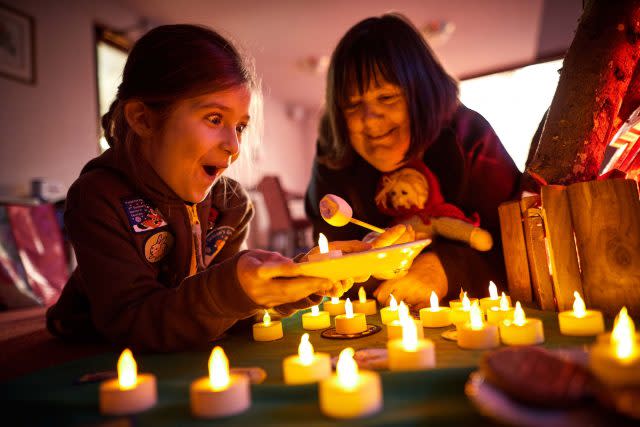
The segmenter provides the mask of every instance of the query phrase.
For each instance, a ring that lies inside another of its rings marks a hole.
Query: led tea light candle
[[[489,297],[487,297],[480,299],[480,307],[485,314],[492,307],[499,307],[501,299],[498,293],[497,288],[493,281],[490,281],[489,290]],[[502,294],[508,301],[510,306],[511,301],[509,296],[505,296],[504,291]]]
[[[331,417],[345,419],[363,417],[374,414],[382,408],[383,400],[381,380],[378,373],[366,370],[359,370],[357,365],[353,358],[354,352],[353,348],[346,348],[340,353],[336,368],[336,374],[319,382],[319,404],[322,412]]]
[[[410,318],[402,317],[402,329],[400,338],[391,340],[387,342],[389,369],[393,371],[408,370],[419,370],[435,367],[435,356],[434,343],[430,340],[424,339],[418,335],[422,328],[417,328],[415,322]]]
[[[398,320],[398,307],[397,302],[392,294],[390,294],[390,299],[389,306],[383,307],[380,311],[381,320],[383,324],[387,324],[394,320]]]
[[[574,336],[590,336],[600,334],[604,332],[604,322],[602,312],[595,310],[587,310],[584,302],[577,291],[574,291],[573,311],[563,311],[558,314],[559,327],[560,331],[563,335]]]
[[[328,241],[326,237],[323,233],[319,233],[318,245],[321,253],[313,254],[308,255],[308,261],[320,261],[328,259],[335,258],[342,256],[342,250],[329,250]]]
[[[311,307],[311,312],[303,313],[302,316],[302,325],[305,330],[315,330],[327,328],[331,326],[329,313],[326,311],[319,311],[319,307],[317,305]]]
[[[634,322],[628,315],[626,307],[623,307],[616,318],[609,342],[601,341],[592,346],[589,352],[589,366],[591,370],[602,382],[615,387],[636,386],[640,385],[640,346],[637,339]]]
[[[470,314],[470,321],[466,323],[458,325],[458,337],[457,342],[459,347],[466,349],[482,350],[494,348],[499,346],[499,334],[497,326],[483,322],[483,316],[477,301],[471,305]]]
[[[504,344],[513,346],[520,345],[534,345],[544,342],[544,334],[542,320],[534,318],[527,319],[526,317],[519,301],[518,301],[514,310],[513,320],[505,319],[499,325],[499,330],[501,339]]]
[[[331,362],[329,354],[325,353],[315,353],[312,345],[309,341],[309,334],[306,333],[302,335],[298,349],[298,354],[286,357],[283,361],[283,369],[284,379],[286,384],[303,384],[316,382],[330,376],[332,372]]]
[[[249,376],[242,374],[230,374],[228,358],[221,347],[217,346],[212,350],[208,363],[209,375],[197,379],[190,384],[190,404],[192,416],[203,418],[213,418],[231,416],[242,412],[249,408],[251,401]]]
[[[367,299],[365,289],[361,286],[358,292],[358,301],[353,302],[353,306],[354,312],[361,313],[368,315],[375,315],[377,312],[377,307],[375,299]]]
[[[408,307],[402,302],[398,305],[398,319],[392,321],[386,325],[387,332],[387,336],[388,340],[398,339],[402,338],[403,328],[403,323],[408,322],[414,323],[419,338],[424,338],[424,332],[421,320],[415,319],[410,315]]]
[[[255,341],[271,341],[279,339],[283,337],[283,332],[282,323],[279,321],[272,321],[269,314],[267,310],[264,310],[263,322],[255,323],[253,326],[253,337]]]
[[[366,318],[363,313],[353,313],[353,309],[352,304],[349,298],[347,298],[345,304],[345,315],[337,315],[335,318],[335,326],[337,334],[355,334],[363,332],[367,330]]]
[[[110,379],[101,383],[99,389],[99,405],[100,413],[107,415],[120,415],[131,414],[143,411],[155,405],[157,401],[157,388],[155,375],[149,374],[138,374],[137,369],[137,365],[130,350],[126,348],[121,354],[118,360],[117,367],[118,377],[115,379]]]
[[[340,299],[336,297],[331,297],[330,302],[323,302],[323,310],[327,312],[332,316],[334,316],[345,313],[345,301]]]
[[[423,328],[424,327],[433,328],[444,327],[449,325],[452,323],[450,319],[450,308],[446,307],[440,307],[438,298],[434,291],[432,291],[430,297],[430,307],[420,309],[419,313]]]
[[[510,307],[510,301],[503,292],[501,297],[499,306],[495,306],[491,307],[486,313],[488,323],[497,325],[501,322],[506,319],[513,319],[514,308]]]
[[[452,308],[450,312],[450,319],[452,323],[458,327],[458,325],[463,324],[470,321],[471,306],[474,304],[478,305],[478,299],[469,299],[465,293],[463,294],[462,305],[456,308]]]
[[[465,300],[469,301],[469,307],[474,302],[479,300],[476,298],[470,298],[467,296],[467,292],[465,291],[461,288],[461,290],[460,295],[458,300],[451,300],[449,303],[450,308],[453,310],[458,309],[465,307]]]

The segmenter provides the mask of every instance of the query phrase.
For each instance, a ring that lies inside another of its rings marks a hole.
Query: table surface
[[[408,372],[381,371],[384,405],[382,411],[371,417],[355,420],[333,420],[323,415],[318,407],[317,384],[290,386],[283,384],[282,361],[284,357],[296,353],[301,334],[307,332],[316,351],[337,356],[342,349],[349,346],[355,349],[386,347],[386,331],[384,327],[376,334],[356,339],[342,340],[321,338],[319,331],[303,331],[300,312],[283,320],[284,338],[273,342],[253,342],[248,328],[238,328],[214,344],[223,346],[232,367],[260,366],[267,371],[267,378],[262,384],[252,385],[252,407],[241,415],[215,421],[216,425],[378,425],[497,425],[494,421],[482,416],[464,394],[464,387],[470,373],[476,370],[483,352],[459,349],[456,343],[442,338],[442,332],[452,328],[424,329],[425,337],[434,340],[436,351],[436,369]],[[158,405],[136,416],[116,418],[101,416],[98,411],[98,382],[77,384],[77,379],[84,374],[114,370],[119,354],[109,352],[37,371],[0,384],[0,399],[5,414],[14,411],[26,425],[77,425],[81,426],[146,425],[158,426],[187,425],[211,425],[213,421],[194,419],[189,412],[189,385],[195,378],[207,375],[208,352],[134,355],[140,371],[156,374],[158,384]],[[545,333],[544,347],[554,349],[585,348],[594,341],[594,337],[569,337],[560,335],[557,322],[557,313],[526,309],[527,316],[543,319]],[[366,317],[369,324],[381,325],[379,314]]]

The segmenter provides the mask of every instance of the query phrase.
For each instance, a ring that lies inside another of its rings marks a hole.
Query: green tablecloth
[[[0,400],[5,418],[11,413],[18,417],[18,425],[110,426],[115,425],[163,426],[206,425],[430,425],[494,425],[493,421],[481,416],[464,394],[464,386],[470,373],[476,369],[483,352],[458,349],[456,343],[442,338],[441,333],[449,328],[425,329],[425,337],[434,340],[436,348],[436,369],[414,372],[397,372],[381,371],[384,405],[382,412],[368,418],[348,421],[338,421],[325,417],[319,410],[316,385],[288,386],[283,384],[281,363],[285,356],[296,353],[302,330],[300,313],[283,320],[285,335],[283,339],[271,342],[254,342],[249,331],[239,328],[216,343],[224,348],[232,367],[261,366],[268,374],[264,383],[252,386],[252,406],[246,413],[221,420],[199,420],[191,417],[189,410],[189,384],[196,378],[207,374],[208,352],[143,355],[135,355],[140,372],[150,372],[157,376],[159,402],[154,408],[132,417],[101,417],[98,411],[98,383],[77,384],[76,379],[87,373],[114,370],[119,353],[107,353],[35,372],[0,385]],[[383,326],[382,331],[371,336],[350,340],[334,340],[320,337],[320,332],[310,331],[310,339],[316,351],[323,351],[335,356],[345,347],[350,346],[357,350],[364,348],[386,348],[386,332]],[[528,317],[540,317],[544,323],[546,348],[568,348],[583,347],[593,342],[593,338],[566,337],[559,334],[556,313],[526,309]],[[369,324],[381,324],[378,315],[367,318]]]

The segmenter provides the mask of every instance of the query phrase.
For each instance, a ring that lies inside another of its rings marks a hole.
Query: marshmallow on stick
[[[319,204],[320,212],[325,221],[331,225],[338,227],[342,227],[350,222],[379,233],[383,233],[385,230],[356,219],[352,217],[352,209],[346,201],[340,197],[333,194],[327,194],[320,200]]]

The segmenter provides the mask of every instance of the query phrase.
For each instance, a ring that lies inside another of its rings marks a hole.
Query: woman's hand
[[[415,241],[416,236],[412,225],[398,224],[386,230],[383,234],[371,233],[365,237],[365,240],[369,240],[374,248],[380,248],[396,244],[400,244]],[[387,280],[402,277],[407,274],[417,253],[412,257],[408,258],[409,262],[403,270],[383,271],[377,272],[373,275],[376,279]]]
[[[357,240],[353,240],[349,241],[334,241],[329,243],[329,250],[341,250],[343,254],[350,253],[359,252],[371,249],[372,245],[369,243]],[[330,290],[320,293],[322,296],[339,297],[349,290],[355,282],[365,282],[369,277],[355,277],[335,282]],[[300,260],[305,263],[308,259],[309,255],[320,253],[319,247],[314,247]]]
[[[247,295],[257,304],[264,307],[272,307],[300,300],[312,294],[324,294],[334,289],[334,284],[331,280],[322,278],[301,276],[299,265],[278,253],[260,250],[251,250],[242,255],[238,260],[237,273],[240,284]]]
[[[373,294],[382,305],[388,305],[392,293],[397,301],[403,301],[414,309],[418,309],[426,307],[430,305],[430,295],[433,290],[441,300],[447,294],[448,286],[448,281],[443,267],[439,259],[435,253],[427,252],[417,256],[407,274],[402,277],[388,280],[380,284]]]

